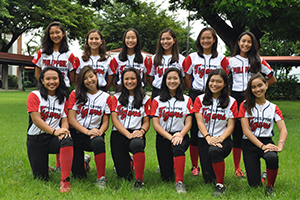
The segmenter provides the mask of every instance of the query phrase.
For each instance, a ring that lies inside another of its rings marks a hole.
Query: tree
[[[19,0],[15,1],[11,1],[5,5],[5,9],[7,9],[11,18],[7,15],[3,16],[0,16],[0,21],[3,21],[0,24],[0,33],[11,33],[12,37],[9,41],[5,38],[1,38],[2,34],[0,36],[0,43],[2,42],[1,52],[7,52],[8,50],[21,34],[41,27],[45,28],[49,23],[55,20],[60,21],[66,28],[68,32],[68,38],[73,39],[79,39],[84,38],[87,31],[94,27],[93,18],[93,10],[87,8],[68,0],[50,0],[46,1],[26,0]]]
[[[207,25],[208,24],[216,30],[218,34],[232,52],[233,51],[235,42],[239,34],[246,30],[250,30],[255,35],[258,40],[267,32],[271,34],[273,38],[280,39],[287,39],[291,41],[296,41],[299,39],[300,29],[300,20],[299,16],[300,12],[300,0],[242,0],[195,0],[169,0],[170,6],[169,10],[175,10],[179,8],[197,12],[191,17],[194,19],[203,19]]]
[[[122,47],[122,36],[125,31],[129,28],[135,28],[139,32],[142,46],[143,50],[147,51],[151,53],[155,53],[155,49],[157,40],[160,32],[165,28],[170,28],[174,30],[178,39],[180,50],[181,52],[186,50],[186,45],[187,29],[184,25],[184,22],[177,21],[174,16],[167,15],[166,10],[160,10],[159,6],[155,6],[153,2],[149,3],[137,1],[132,1],[135,3],[136,9],[132,9],[132,6],[126,3],[122,3],[112,2],[112,6],[107,5],[103,7],[101,12],[98,17],[95,17],[95,23],[104,36],[106,44],[108,50]],[[195,46],[192,39],[190,39],[191,46]]]

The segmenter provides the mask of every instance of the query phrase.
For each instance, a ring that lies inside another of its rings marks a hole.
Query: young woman
[[[134,190],[142,189],[144,185],[143,181],[143,177],[145,165],[145,155],[144,151],[145,147],[145,135],[149,128],[150,124],[150,118],[149,120],[151,102],[150,98],[145,93],[142,87],[140,74],[134,67],[124,69],[121,75],[121,83],[120,92],[115,94],[112,101],[112,110],[111,116],[113,124],[113,127],[111,135],[111,150],[112,156],[118,177],[125,178],[128,180],[132,180],[132,173],[131,158],[129,152],[133,154],[133,164],[135,172],[135,179]]]
[[[111,98],[109,94],[101,90],[98,84],[97,74],[91,66],[84,66],[81,70],[78,76],[77,89],[70,94],[68,107],[69,109],[69,122],[72,127],[70,130],[74,143],[74,155],[72,172],[74,177],[86,177],[86,171],[84,167],[84,151],[94,151],[95,158],[94,156],[98,177],[96,183],[100,190],[106,187],[105,170],[106,158],[104,136],[109,124],[109,118],[111,106]]]
[[[32,61],[36,66],[35,69],[35,76],[38,81],[41,70],[48,66],[53,66],[59,69],[63,75],[63,79],[67,88],[74,82],[75,68],[74,59],[75,61],[75,56],[69,50],[66,33],[65,29],[61,23],[56,20],[48,25],[45,31],[42,41],[42,49],[40,49],[34,57]],[[55,171],[60,171],[60,166],[59,155],[56,155],[56,164]]]
[[[209,73],[213,70],[219,68],[223,68],[227,73],[228,62],[227,58],[223,55],[217,52],[217,48],[218,40],[216,32],[213,28],[209,27],[204,27],[200,32],[197,38],[196,43],[197,52],[191,53],[184,61],[183,65],[185,73],[186,73],[185,78],[186,83],[189,90],[189,95],[194,102],[197,96],[204,93],[206,87],[206,83]],[[196,176],[199,175],[200,168],[198,166],[198,139],[197,135],[198,131],[197,123],[194,115],[193,120],[191,131],[190,153],[192,164],[192,174]]]
[[[229,67],[230,73],[232,77],[231,88],[231,95],[236,99],[239,106],[244,99],[245,93],[247,86],[248,81],[252,75],[259,72],[268,78],[268,84],[269,86],[273,85],[276,81],[273,70],[265,60],[259,56],[259,50],[257,41],[254,35],[250,32],[245,31],[239,36],[235,45],[235,50],[232,56],[229,60]],[[241,145],[242,135],[243,135],[239,119],[237,120],[235,126],[233,134],[233,148],[232,150],[233,154],[233,158],[235,169],[235,176],[239,178],[245,176],[240,168],[241,152],[242,152]]]
[[[108,91],[112,83],[113,75],[114,73],[111,64],[111,58],[107,56],[105,42],[102,33],[97,29],[91,29],[87,34],[85,43],[84,48],[84,52],[82,56],[77,60],[76,61],[77,68],[76,73],[76,80],[77,82],[77,78],[80,71],[84,66],[89,65],[96,71],[98,79],[98,83],[102,91]]]
[[[142,84],[143,88],[146,84],[147,72],[147,60],[146,56],[143,56],[141,52],[141,44],[140,37],[136,29],[132,28],[128,29],[128,31],[127,29],[123,35],[122,42],[122,49],[120,53],[112,59],[112,65],[115,72],[116,70],[117,76],[117,77],[115,81],[113,81],[113,85],[116,89],[117,85],[121,85],[121,75],[124,70],[129,67],[133,67],[138,70],[139,73],[142,80]]]
[[[193,109],[199,129],[198,136],[198,146],[203,177],[206,183],[217,182],[213,196],[221,196],[225,191],[224,181],[225,169],[225,164],[224,159],[231,153],[232,143],[230,136],[234,128],[235,118],[238,118],[237,105],[236,100],[228,95],[228,84],[226,72],[222,69],[215,69],[208,76],[206,84],[205,94],[200,95],[196,98]]]
[[[260,74],[256,74],[249,79],[245,93],[245,101],[241,103],[239,113],[241,120],[242,129],[244,134],[242,141],[242,146],[244,162],[247,173],[248,184],[253,187],[261,185],[260,158],[264,159],[266,163],[267,173],[267,181],[266,194],[272,196],[276,193],[274,186],[278,171],[278,157],[277,153],[282,151],[286,141],[288,133],[280,109],[274,104],[268,101],[265,97],[266,91],[268,87],[268,84],[264,77]],[[274,121],[276,122],[280,134],[278,143],[275,145],[272,139],[274,135],[273,129]]]
[[[152,99],[158,95],[159,95],[159,90],[161,87],[162,79],[164,74],[167,69],[171,67],[175,67],[179,69],[184,77],[184,73],[182,64],[184,60],[185,57],[183,55],[179,54],[178,42],[174,31],[168,28],[165,28],[167,29],[162,30],[159,36],[159,40],[157,41],[156,48],[156,53],[150,60],[148,64],[148,68],[147,72],[150,77],[149,80],[150,84],[153,88],[151,98]]]
[[[27,102],[27,108],[29,115],[29,123],[27,139],[27,150],[30,163],[34,177],[49,180],[48,169],[48,161],[50,153],[55,154],[60,153],[61,177],[60,188],[60,192],[69,192],[71,189],[70,182],[70,178],[69,178],[72,165],[73,155],[73,141],[68,129],[69,125],[67,117],[67,98],[68,92],[64,82],[62,73],[56,67],[46,67],[41,72],[39,79],[38,90],[31,92],[28,97]]]
[[[156,142],[156,146],[157,154],[162,180],[166,181],[174,179],[174,168],[176,175],[176,182],[175,186],[178,193],[185,193],[186,191],[183,183],[183,179],[185,164],[185,152],[189,145],[189,138],[187,134],[191,127],[192,121],[192,100],[187,96],[183,94],[183,78],[180,70],[172,67],[166,70],[161,84],[160,95],[153,99],[151,109],[151,114],[153,122],[153,128],[157,131]]]

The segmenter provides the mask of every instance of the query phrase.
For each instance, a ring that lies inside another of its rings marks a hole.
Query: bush
[[[11,88],[18,88],[18,80],[16,76],[14,75],[8,75],[8,87]]]

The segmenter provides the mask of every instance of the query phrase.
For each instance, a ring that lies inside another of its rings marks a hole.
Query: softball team
[[[35,178],[49,179],[48,170],[48,153],[57,153],[60,159],[61,173],[60,192],[67,192],[71,191],[70,178],[71,169],[74,177],[87,177],[84,162],[84,151],[93,151],[97,174],[96,185],[101,189],[105,188],[107,180],[105,176],[106,155],[104,138],[105,132],[108,128],[110,114],[113,125],[110,140],[111,153],[118,177],[131,181],[135,172],[134,189],[138,190],[144,187],[145,154],[146,134],[150,126],[150,114],[156,135],[156,150],[162,181],[176,181],[175,186],[177,193],[187,192],[183,183],[185,164],[185,152],[190,147],[193,176],[199,175],[198,157],[200,156],[200,162],[205,183],[216,183],[214,196],[224,195],[225,158],[233,151],[236,178],[245,176],[240,168],[241,146],[249,185],[254,186],[261,185],[260,158],[265,159],[267,168],[267,180],[266,193],[272,197],[275,193],[274,186],[278,171],[278,152],[282,151],[288,135],[281,112],[277,106],[266,100],[265,95],[268,86],[273,85],[276,81],[273,71],[266,61],[259,56],[257,41],[251,32],[243,32],[237,40],[233,57],[228,61],[225,56],[217,52],[217,35],[213,28],[207,27],[201,30],[196,41],[197,52],[191,54],[186,58],[179,54],[178,43],[175,32],[168,28],[161,31],[156,47],[156,53],[147,63],[147,58],[141,54],[141,44],[138,32],[134,28],[127,29],[123,35],[121,52],[111,60],[107,55],[103,36],[99,30],[93,29],[87,33],[83,54],[77,61],[76,79],[73,73],[74,55],[69,52],[65,30],[59,22],[52,22],[46,29],[42,47],[32,61],[36,66],[36,76],[39,82],[38,90],[31,92],[28,97],[27,106],[30,120],[27,139],[27,147],[30,164]],[[150,77],[150,84],[153,88],[152,101],[145,93],[143,88],[146,84],[147,72]],[[280,134],[277,146],[272,140],[273,132],[273,121],[276,121]],[[67,104],[68,88],[73,81],[74,77],[76,81],[76,89],[71,93]],[[112,97],[106,92],[113,83],[115,89],[118,84],[118,92]],[[189,89],[189,97],[183,94],[186,85]],[[228,81],[228,71],[230,71],[230,88]],[[233,143],[230,136],[233,131]],[[188,135],[191,130],[191,141]],[[229,96],[230,89],[233,97]],[[267,82],[263,76],[268,77]]]
[[[189,89],[189,95],[194,102],[197,96],[204,93],[208,76],[212,70],[219,68],[223,68],[227,73],[228,62],[227,58],[223,55],[217,52],[217,48],[218,40],[216,32],[212,27],[206,27],[201,30],[197,38],[196,43],[197,52],[192,53],[185,59],[183,64],[185,73],[185,80],[186,84]],[[192,174],[195,176],[199,175],[200,168],[198,166],[198,146],[197,137],[198,129],[196,119],[193,115],[193,119],[191,131],[190,152],[191,159],[192,163]]]
[[[111,106],[111,98],[109,94],[101,90],[98,84],[98,79],[97,74],[93,68],[89,66],[84,66],[79,73],[76,90],[70,94],[68,107],[69,109],[69,122],[72,127],[70,130],[74,143],[74,153],[72,173],[74,177],[86,177],[86,171],[84,167],[84,151],[93,151],[95,156],[94,157],[98,176],[97,181],[97,186],[101,189],[106,188],[105,168],[106,158],[104,136],[109,124],[109,118]]]
[[[254,35],[250,32],[245,31],[239,36],[235,45],[235,49],[233,55],[229,60],[229,68],[231,76],[231,95],[236,99],[239,106],[244,99],[248,81],[251,76],[259,72],[263,74],[268,80],[268,84],[269,86],[273,85],[276,81],[273,70],[265,60],[259,56],[258,52],[259,50],[257,41]],[[245,176],[240,168],[241,152],[242,152],[241,145],[242,136],[243,134],[239,120],[237,120],[233,134],[233,148],[232,150],[233,154],[233,158],[235,169],[235,176],[239,178]]]

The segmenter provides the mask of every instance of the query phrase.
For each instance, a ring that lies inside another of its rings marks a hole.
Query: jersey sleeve
[[[202,109],[202,104],[200,100],[199,96],[197,96],[194,103],[193,109],[193,113],[200,113],[201,107]]]
[[[68,103],[67,99],[65,99],[64,106],[64,112],[63,112],[61,117],[64,118],[68,117]]]
[[[34,63],[37,67],[41,68],[41,63],[40,65],[39,61],[42,55],[41,50],[41,48],[35,55],[32,61],[32,63]]]
[[[240,106],[238,114],[238,118],[242,118],[245,117],[246,111],[245,107],[244,109],[244,102],[245,104],[244,100],[240,105]]]
[[[107,74],[109,75],[113,75],[114,73],[111,65],[112,61],[112,60],[109,56],[107,63],[108,61],[108,69]]]
[[[158,104],[157,100],[155,99],[153,99],[151,106],[151,116],[154,117],[158,117],[159,116],[157,112]]]
[[[70,71],[75,70],[76,70],[77,66],[76,68],[75,58],[76,59],[73,53],[71,53],[68,59],[69,63],[69,66],[68,67]]]
[[[75,60],[76,70],[76,74],[79,74],[81,69],[80,64],[81,66],[81,64],[80,60],[77,56]]]
[[[39,98],[32,92],[31,92],[28,97],[27,100],[27,109],[28,113],[33,112],[39,112],[39,108],[40,102]]]
[[[282,112],[281,111],[276,104],[275,110],[275,114],[274,118],[275,122],[282,120],[283,120]]]
[[[190,55],[189,56],[185,58],[183,62],[183,66],[184,72],[190,75],[192,74],[192,68],[191,70],[192,61]]]
[[[231,111],[229,117],[227,118],[238,118],[238,107],[237,102],[235,99],[232,105],[231,104],[230,111]]]
[[[75,91],[73,90],[70,95],[69,97],[68,104],[68,109],[77,110],[76,102],[77,102]]]
[[[229,74],[229,70],[228,65],[229,67],[229,62],[227,58],[224,56],[221,62],[221,66],[227,74],[228,75]]]
[[[112,99],[111,112],[115,112],[116,110],[117,105],[118,101],[118,100],[115,95],[114,95]]]
[[[261,62],[262,66],[261,64],[261,73],[265,74],[266,77],[269,78],[272,76],[273,76],[274,73],[272,69],[268,63],[267,63],[265,59],[261,58],[262,59]]]
[[[152,60],[152,56],[151,58],[149,58],[147,65],[147,74],[151,76],[153,76],[153,74],[151,74],[153,62]]]
[[[193,103],[190,97],[188,97],[188,100],[187,105],[188,111],[187,115],[189,115],[193,114]]]
[[[115,73],[116,75],[117,66],[118,68],[118,63],[115,58],[113,58],[110,64],[110,67],[114,75]]]
[[[105,110],[104,109],[105,114],[110,114],[112,109],[112,101],[110,95],[107,97],[106,103]]]

